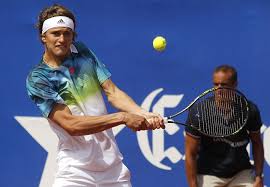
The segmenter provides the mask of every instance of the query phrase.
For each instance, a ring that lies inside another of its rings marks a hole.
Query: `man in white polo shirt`
[[[53,131],[57,134],[59,141],[57,162],[58,164],[58,169],[53,187],[130,187],[130,175],[128,170],[122,162],[123,157],[119,151],[113,134],[111,128],[118,125],[123,124],[135,131],[151,129],[165,128],[163,120],[159,115],[147,112],[141,108],[126,94],[122,91],[110,80],[111,74],[104,65],[97,58],[92,51],[87,48],[83,43],[74,41],[75,35],[75,17],[69,10],[62,6],[57,5],[46,8],[40,13],[38,25],[41,40],[44,45],[45,51],[42,59],[38,65],[30,72],[27,78],[27,89],[30,97],[42,112],[43,116],[47,118]],[[110,103],[121,112],[108,114],[101,93],[104,91]]]

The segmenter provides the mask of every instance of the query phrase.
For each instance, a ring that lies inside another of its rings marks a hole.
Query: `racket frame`
[[[189,126],[198,131],[204,135],[210,137],[221,137],[219,138],[231,136],[237,134],[246,124],[248,120],[249,116],[249,104],[247,99],[244,94],[239,91],[239,90],[232,88],[222,86],[224,87],[215,87],[208,89],[195,98],[189,105],[180,111],[174,114],[164,118],[164,122],[167,123],[172,123],[185,126]],[[178,116],[183,113],[187,110],[192,106],[194,105],[196,101],[200,99],[202,97],[211,92],[213,92],[220,89],[227,89],[232,90],[236,92],[244,98],[246,107],[247,107],[247,116],[242,126],[238,130],[231,134],[227,135],[222,135],[218,136],[210,135],[201,131],[200,129],[194,127],[193,125],[179,122],[173,120],[174,117]]]

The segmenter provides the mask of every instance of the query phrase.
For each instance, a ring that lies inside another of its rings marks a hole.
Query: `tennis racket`
[[[190,126],[206,136],[215,137],[224,137],[233,135],[240,131],[245,125],[248,119],[249,113],[249,105],[247,100],[245,96],[238,90],[226,87],[220,87],[216,88],[212,88],[205,91],[193,100],[187,107],[171,116],[165,118],[165,123],[173,123],[186,126]],[[188,111],[189,124],[182,123],[174,120],[175,117],[181,115],[186,111]]]

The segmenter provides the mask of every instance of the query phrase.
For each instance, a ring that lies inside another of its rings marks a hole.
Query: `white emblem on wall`
[[[155,166],[161,169],[167,170],[171,170],[171,167],[165,165],[161,163],[163,159],[167,157],[172,163],[176,163],[182,159],[183,155],[174,147],[170,147],[167,149],[164,148],[165,132],[170,135],[174,135],[179,129],[178,125],[172,124],[166,126],[165,130],[161,129],[153,131],[142,131],[137,132],[137,137],[139,146],[143,154],[148,161]],[[179,95],[163,95],[153,106],[153,112],[158,113],[162,116],[164,116],[164,112],[165,108],[175,108],[179,104],[183,97],[183,94]],[[163,91],[161,87],[160,89],[155,90],[146,97],[142,104],[142,108],[143,108],[149,111],[154,99],[159,93]],[[152,132],[152,145],[150,145],[148,138],[148,132]]]
[[[264,129],[263,134],[263,142],[264,148],[265,160],[270,167],[270,129],[269,125],[267,129],[267,126],[263,125]]]

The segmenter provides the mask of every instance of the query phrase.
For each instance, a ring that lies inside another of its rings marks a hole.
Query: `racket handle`
[[[163,119],[165,124],[168,123],[168,117],[164,117]]]
[[[168,119],[168,117],[164,117],[163,119],[165,124],[169,123],[173,123],[174,121],[172,119]]]

